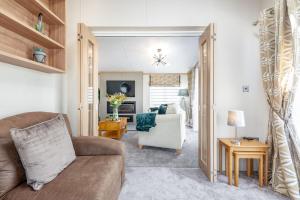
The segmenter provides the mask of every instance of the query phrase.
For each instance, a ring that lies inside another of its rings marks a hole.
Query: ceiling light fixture
[[[151,65],[156,65],[158,67],[160,65],[166,66],[165,65],[167,64],[166,59],[166,55],[164,55],[160,52],[162,52],[162,49],[157,49],[157,53],[153,56],[154,60],[154,63]]]

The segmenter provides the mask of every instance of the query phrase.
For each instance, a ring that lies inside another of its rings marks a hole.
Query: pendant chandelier
[[[163,55],[162,53],[162,49],[157,49],[157,53],[156,54],[155,53],[153,57],[154,59],[154,63],[152,65],[158,66],[157,67],[161,65],[164,66],[167,64],[166,59],[166,55]]]

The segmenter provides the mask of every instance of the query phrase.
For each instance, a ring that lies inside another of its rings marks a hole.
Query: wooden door
[[[78,122],[80,134],[82,136],[94,136],[98,135],[98,61],[97,56],[98,49],[96,39],[89,29],[84,24],[80,23],[78,26],[78,34],[80,65],[80,90],[79,119],[80,121]]]
[[[214,73],[213,69],[214,65],[214,36],[215,38],[214,29],[214,25],[210,24],[203,33],[200,38],[200,68],[199,72],[200,74],[199,89],[200,89],[199,93],[200,97],[199,106],[199,142],[199,163],[200,167],[206,175],[210,181],[214,181],[215,176],[214,163],[214,112],[213,108],[214,102]]]

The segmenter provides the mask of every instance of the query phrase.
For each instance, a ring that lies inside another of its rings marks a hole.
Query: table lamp
[[[227,125],[235,127],[235,137],[231,142],[236,145],[240,145],[240,140],[238,139],[237,128],[240,127],[245,127],[245,124],[244,111],[236,110],[231,110],[229,111],[228,112],[228,116]]]

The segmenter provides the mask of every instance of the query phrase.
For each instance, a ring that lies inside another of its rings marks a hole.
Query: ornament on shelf
[[[47,54],[45,53],[43,48],[34,48],[33,53],[33,57],[34,61],[41,63],[45,63],[46,61]]]
[[[42,33],[44,29],[43,20],[43,15],[44,14],[40,13],[38,15],[38,20],[36,26],[35,24],[35,29],[40,32]]]

